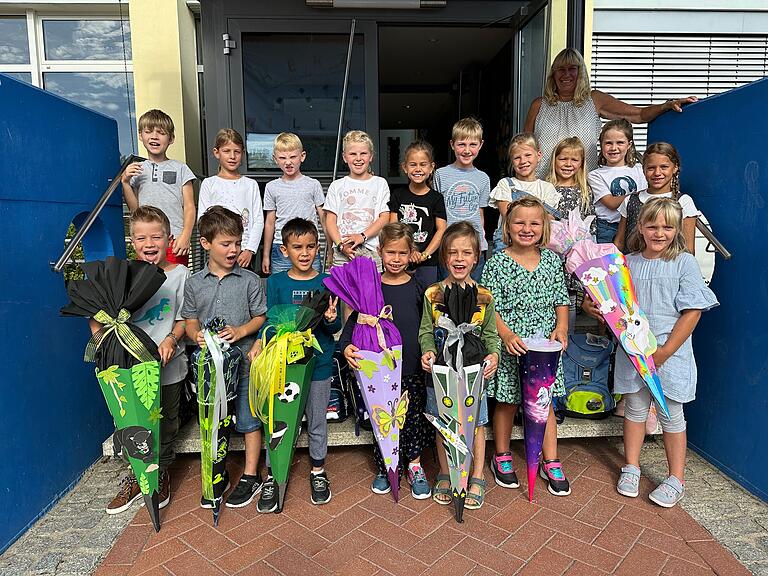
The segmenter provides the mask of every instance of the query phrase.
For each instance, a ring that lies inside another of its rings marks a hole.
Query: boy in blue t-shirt
[[[335,345],[334,335],[341,327],[336,298],[329,296],[328,308],[324,314],[324,318],[314,333],[323,352],[317,355],[305,411],[309,441],[309,454],[312,467],[310,478],[311,500],[313,504],[325,504],[331,500],[330,484],[324,469],[324,463],[327,452],[327,424],[326,413],[329,400],[332,369],[332,357]],[[302,218],[294,218],[283,225],[281,252],[292,263],[289,270],[271,275],[267,280],[267,308],[280,304],[300,304],[306,295],[312,291],[323,290],[322,280],[329,275],[315,271],[313,264],[319,250],[319,235],[315,224]],[[258,512],[266,513],[275,511],[278,505],[276,484],[270,474],[265,482],[257,507]]]

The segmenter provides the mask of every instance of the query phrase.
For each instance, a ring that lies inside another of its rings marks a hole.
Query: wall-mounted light
[[[447,0],[304,0],[307,7],[322,8],[359,9],[428,9],[441,8],[445,7]]]

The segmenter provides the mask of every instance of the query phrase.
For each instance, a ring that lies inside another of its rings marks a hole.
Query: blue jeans
[[[612,243],[617,231],[618,226],[618,222],[613,223],[597,218],[596,237],[597,243]]]
[[[494,233],[493,237],[492,256],[503,250],[508,246],[503,242],[502,237],[502,230],[500,226]]]
[[[434,386],[426,386],[426,405],[425,412],[435,417],[439,417]],[[478,415],[477,426],[485,426],[489,420],[488,414],[487,397],[483,391]],[[431,375],[427,374],[427,378],[431,378]]]
[[[237,395],[235,399],[235,410],[236,416],[235,431],[245,434],[257,431],[262,428],[262,423],[260,419],[251,414],[249,399],[249,376],[244,376],[238,381],[237,390]]]
[[[271,275],[289,270],[292,266],[290,259],[283,255],[280,249],[280,244],[273,244],[271,249],[270,256],[271,264],[270,269]],[[319,252],[312,266],[317,272],[322,272],[322,260]]]

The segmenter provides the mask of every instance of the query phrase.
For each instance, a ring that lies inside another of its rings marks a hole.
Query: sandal
[[[481,508],[484,502],[484,499],[487,486],[487,482],[482,478],[472,477],[469,482],[464,508],[470,510],[475,510]],[[471,490],[473,485],[479,487],[479,493],[473,493]]]
[[[447,474],[438,474],[435,480],[435,483],[432,490],[432,499],[437,503],[441,505],[450,505],[452,501],[452,492],[450,482],[450,476]],[[441,488],[441,482],[444,483]]]

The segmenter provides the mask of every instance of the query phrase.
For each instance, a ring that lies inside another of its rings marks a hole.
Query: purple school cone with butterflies
[[[657,350],[657,342],[645,314],[638,303],[632,278],[624,256],[613,244],[596,244],[589,233],[592,216],[583,221],[576,209],[569,214],[568,222],[552,222],[552,234],[548,247],[560,254],[566,255],[566,271],[574,273],[597,306],[607,325],[618,339],[632,363],[650,391],[657,405],[665,415],[669,416],[668,407],[652,355]]]
[[[533,498],[544,436],[551,405],[551,388],[556,378],[562,346],[559,342],[549,340],[540,335],[530,338],[523,339],[528,351],[518,359],[518,366],[523,402],[524,441],[525,447],[529,502],[533,502]]]
[[[399,495],[399,480],[398,473],[400,432],[404,425],[408,404],[407,392],[401,396],[400,390],[402,367],[402,338],[392,320],[391,307],[385,305],[381,287],[381,278],[374,261],[366,257],[357,257],[345,265],[331,269],[330,274],[323,282],[328,289],[358,313],[358,319],[351,338],[352,344],[358,348],[361,358],[358,362],[360,369],[355,372],[362,396],[373,425],[373,432],[385,464],[393,496],[397,503]]]

